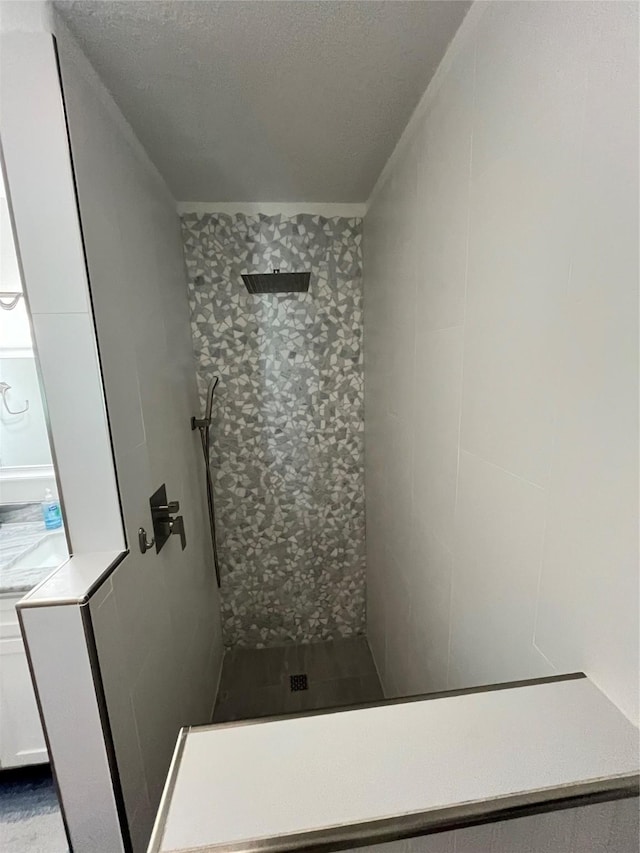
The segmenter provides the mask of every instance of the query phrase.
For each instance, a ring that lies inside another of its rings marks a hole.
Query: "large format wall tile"
[[[638,559],[638,234],[640,229],[638,195],[638,25],[636,4],[595,4],[598,44],[592,46],[573,267],[558,366],[557,399],[558,414],[548,499],[548,518],[536,640],[541,650],[565,669],[579,660],[602,689],[629,709],[637,708],[639,656],[637,614],[639,596]]]
[[[213,376],[221,377],[214,400],[211,458],[219,535],[224,630],[226,645],[271,645],[327,639],[364,631],[364,530],[362,297],[360,220],[300,215],[292,217],[209,214],[184,214],[182,220],[196,366],[202,393]],[[243,272],[269,272],[272,268],[312,272],[309,294],[249,295],[240,277]]]
[[[474,4],[375,188],[365,219],[365,333],[368,628],[384,688],[389,693],[457,687],[583,669],[633,721],[638,714],[638,286],[638,3],[509,2]]]
[[[472,455],[461,451],[454,553],[454,573],[451,617],[450,682],[454,688],[547,675],[542,663],[532,646],[544,527],[544,495],[543,490]]]

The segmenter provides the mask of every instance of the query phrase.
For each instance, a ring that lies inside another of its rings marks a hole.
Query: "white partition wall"
[[[213,709],[222,655],[219,609],[198,433],[191,430],[190,417],[201,412],[196,390],[181,238],[174,199],[82,54],[61,27],[56,28],[60,66],[101,361],[126,533],[131,552],[91,600],[90,607],[106,700],[134,851],[144,849],[169,765],[175,734],[186,721],[208,722]],[[153,535],[149,498],[164,483],[169,501],[178,501],[186,532],[186,548],[183,552],[179,537],[172,535],[160,553],[140,553],[137,540],[140,526]]]
[[[181,240],[174,200],[96,75],[63,27],[56,24],[57,42],[46,32],[3,34],[1,134],[12,206],[41,365],[73,558],[21,605],[21,618],[70,838],[75,851],[144,851],[179,727],[211,719],[222,655],[219,610],[198,435],[190,430],[190,416],[199,414],[192,355]],[[149,498],[164,482],[169,500],[179,501],[187,537],[184,551],[178,536],[171,536],[161,552],[138,550],[138,527],[153,535]],[[50,26],[45,13],[17,23],[19,29]],[[66,667],[79,654],[84,662]],[[57,640],[48,641],[56,623]]]
[[[32,318],[34,342],[47,399],[47,415],[59,480],[72,559],[56,571],[54,584],[35,606],[33,600],[20,607],[19,616],[71,848],[96,853],[106,850],[123,851],[123,814],[117,804],[118,775],[108,747],[108,723],[82,608],[87,592],[118,558],[125,546],[109,430],[75,195],[54,42],[49,32],[24,32],[4,30],[1,47],[0,134],[7,185],[23,278]],[[43,26],[47,16],[28,17],[23,26]],[[3,30],[9,24],[3,8]]]
[[[637,842],[639,731],[583,674],[576,673],[539,680],[375,703],[355,708],[184,729],[178,741],[148,853],[187,853],[226,850],[248,853],[257,849],[277,853],[310,850],[327,851],[411,838],[411,850],[470,850],[477,843],[476,853],[606,853],[635,853],[633,841]],[[466,831],[466,827],[495,822],[495,828]],[[585,806],[609,804],[585,817]],[[626,801],[620,808],[612,801]]]
[[[120,790],[115,764],[110,753],[108,724],[104,709],[104,699],[95,668],[94,650],[87,647],[87,605],[79,601],[57,602],[46,604],[28,602],[20,608],[20,617],[57,785],[66,830],[72,851],[125,853],[124,815],[119,802]]]
[[[638,799],[626,799],[615,802],[611,802],[478,826],[362,848],[356,848],[347,853],[416,853],[540,853],[550,851],[561,851],[565,853],[636,853],[638,836]]]

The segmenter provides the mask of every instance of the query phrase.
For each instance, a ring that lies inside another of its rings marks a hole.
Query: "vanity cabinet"
[[[47,762],[49,760],[38,710],[15,606],[21,596],[9,595],[0,595],[0,767],[3,769]]]

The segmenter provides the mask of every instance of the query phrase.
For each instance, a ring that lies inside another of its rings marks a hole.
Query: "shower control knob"
[[[167,504],[154,506],[154,511],[159,514],[166,514],[171,515],[176,514],[178,511],[179,513],[180,505],[178,501],[169,501]]]
[[[176,535],[180,536],[182,550],[184,550],[186,546],[186,537],[183,516],[178,516],[168,521],[170,533]]]

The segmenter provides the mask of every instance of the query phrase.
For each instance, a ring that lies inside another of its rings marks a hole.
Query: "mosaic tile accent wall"
[[[214,479],[222,584],[223,621],[226,645],[259,646],[323,640],[365,633],[364,507],[363,300],[361,269],[361,220],[300,215],[292,217],[213,214],[183,214],[182,221],[196,365],[202,398],[211,376],[221,377],[214,400],[211,463]],[[273,269],[311,272],[309,294],[249,295],[240,276],[247,272],[269,272]]]

